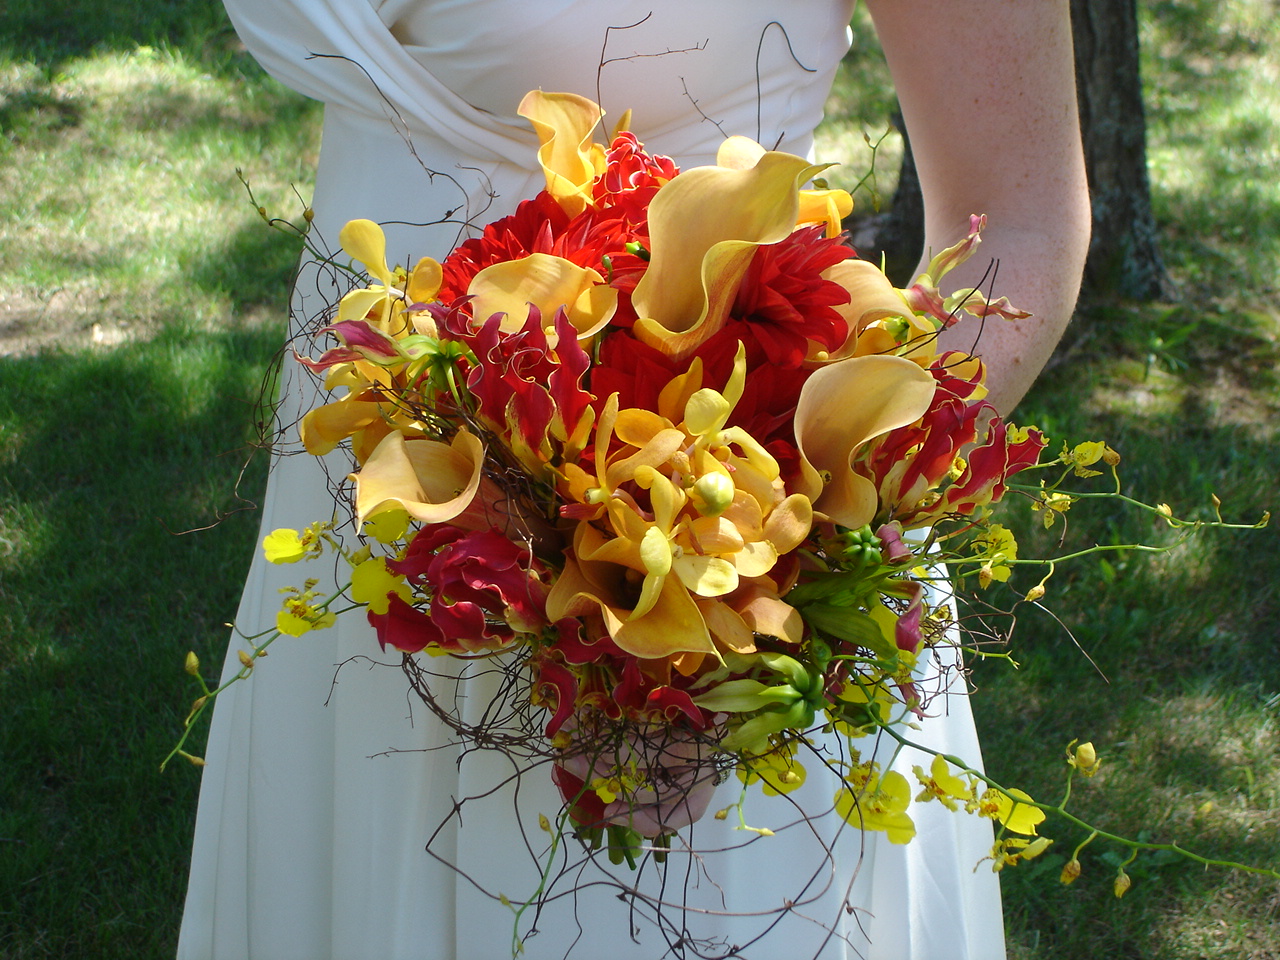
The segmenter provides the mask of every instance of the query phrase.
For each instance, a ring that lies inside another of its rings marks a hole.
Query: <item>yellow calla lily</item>
[[[815,509],[840,524],[854,530],[873,520],[879,502],[874,484],[851,470],[851,458],[864,443],[888,431],[914,422],[926,412],[936,389],[933,377],[916,364],[895,356],[853,357],[818,369],[803,386],[795,414],[795,438],[812,484],[815,469],[830,478],[821,484],[821,493],[807,489]]]
[[[849,332],[848,338],[840,350],[825,359],[836,360],[852,356],[863,356],[895,351],[903,341],[913,344],[905,355],[919,363],[926,364],[935,356],[935,329],[932,324],[917,317],[901,293],[878,267],[868,261],[852,258],[836,264],[823,272],[823,278],[837,283],[850,293],[850,302],[832,307],[845,319]],[[890,336],[887,331],[873,325],[887,320],[899,321],[906,325],[906,333],[901,338]]]
[[[604,170],[605,152],[601,146],[592,142],[592,133],[604,115],[599,106],[587,98],[567,93],[546,93],[536,89],[525,96],[517,110],[518,115],[530,121],[541,144],[537,155],[546,177],[547,189],[565,211],[572,216],[582,212],[591,202],[591,186],[596,176]]]
[[[358,524],[385,510],[402,509],[422,523],[442,523],[456,518],[470,506],[480,484],[485,455],[483,444],[471,433],[461,429],[450,444],[422,439],[407,439],[399,432],[390,433],[380,442],[359,472],[353,475]]]
[[[683,358],[722,327],[741,279],[759,245],[783,240],[795,226],[798,209],[797,188],[818,169],[802,158],[778,152],[765,152],[750,169],[710,166],[686,170],[659,190],[649,208],[651,250],[650,264],[631,297],[639,318],[632,329],[639,340],[674,357]]]
[[[468,286],[468,294],[474,298],[471,302],[472,316],[481,324],[497,312],[506,314],[500,325],[502,332],[513,333],[524,327],[531,303],[541,311],[543,328],[553,328],[556,311],[563,306],[580,339],[592,336],[612,318],[617,305],[617,291],[606,285],[599,273],[556,256],[534,253],[518,260],[496,263],[479,271]]]

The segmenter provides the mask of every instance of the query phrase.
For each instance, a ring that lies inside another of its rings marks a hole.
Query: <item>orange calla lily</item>
[[[863,444],[888,431],[914,422],[926,413],[935,390],[935,379],[920,366],[908,360],[889,356],[854,357],[819,368],[803,386],[795,414],[795,435],[810,489],[803,491],[811,495],[815,509],[845,527],[856,529],[873,520],[878,504],[875,486],[850,468],[852,457]],[[824,484],[817,478],[817,470],[831,477]],[[822,493],[813,496],[815,480]]]
[[[353,475],[358,524],[386,510],[403,509],[413,518],[424,523],[442,523],[453,519],[465,511],[475,497],[480,484],[485,455],[483,444],[471,433],[461,429],[450,444],[424,439],[407,439],[399,432],[390,433],[380,442],[359,472]]]

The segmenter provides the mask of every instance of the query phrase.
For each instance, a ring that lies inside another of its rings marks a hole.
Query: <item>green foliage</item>
[[[47,353],[2,361],[5,389],[0,395],[0,702],[5,705],[0,731],[0,955],[18,957],[171,957],[179,918],[198,779],[188,774],[160,776],[157,765],[180,722],[190,688],[180,667],[187,648],[216,665],[226,644],[226,628],[253,546],[257,521],[251,500],[265,477],[261,456],[235,488],[255,417],[253,401],[278,338],[274,331],[194,335],[175,330],[151,341],[123,345],[109,352]]]

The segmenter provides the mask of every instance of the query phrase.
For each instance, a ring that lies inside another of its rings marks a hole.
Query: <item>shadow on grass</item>
[[[1280,863],[1280,822],[1273,813],[1280,784],[1280,748],[1275,695],[1280,688],[1275,626],[1280,618],[1280,538],[1274,526],[1259,532],[1209,532],[1167,554],[1120,553],[1063,567],[1049,582],[1045,605],[1063,618],[1066,628],[1023,605],[1014,642],[1017,671],[998,661],[979,665],[976,711],[989,773],[1046,801],[1061,798],[1067,769],[1061,752],[1072,739],[1093,740],[1105,764],[1097,781],[1077,781],[1070,810],[1108,830],[1154,842],[1181,841],[1201,854],[1262,866]],[[1068,888],[1057,877],[1084,832],[1052,821],[1042,832],[1058,841],[1045,857],[1001,874],[1015,960],[1097,955],[1157,960],[1245,956],[1240,944],[1277,933],[1275,916],[1266,912],[1274,882],[1225,873],[1149,852],[1125,868],[1135,886],[1118,902],[1111,884],[1123,857],[1099,840],[1081,855],[1084,876]],[[1143,381],[1123,359],[1094,357],[1054,371],[1019,410],[1020,421],[1070,425],[1056,442],[1103,438],[1123,454],[1120,473],[1126,492],[1149,502],[1168,501],[1180,516],[1212,516],[1211,494],[1221,497],[1226,520],[1251,522],[1276,506],[1274,478],[1280,471],[1280,450],[1275,441],[1274,388],[1268,394],[1273,413],[1261,422],[1232,422],[1233,409],[1214,401],[1202,368],[1164,379],[1157,392],[1174,396],[1155,410],[1142,407]],[[1036,532],[1039,518],[1014,499],[1006,505],[1009,526],[1019,531],[1021,557],[1067,552],[1094,542],[1169,542],[1169,532],[1148,514],[1076,504],[1065,541],[1057,543],[1062,527]],[[1204,905],[1233,899],[1239,929],[1220,942],[1224,952],[1200,952],[1197,937],[1223,918],[1206,914]],[[1014,591],[1024,593],[1039,576],[1015,573]],[[1072,642],[1072,636],[1111,680],[1107,683]],[[1106,489],[1101,479],[1079,482],[1080,489]]]
[[[196,288],[227,297],[236,313],[251,312],[265,305],[281,320],[277,336],[283,337],[284,321],[289,311],[289,293],[302,249],[301,242],[269,227],[262,221],[254,220],[224,235],[216,247],[203,248],[188,257],[184,265],[184,275]]]
[[[163,46],[184,52],[190,59],[218,72],[236,70],[238,42],[220,0],[133,0],[127,3],[110,0],[7,0],[0,24],[0,53],[11,59],[34,63],[52,78],[68,60],[104,51],[128,52],[140,45]]]
[[[0,398],[0,534],[8,548],[0,556],[0,695],[6,718],[0,729],[0,838],[0,954],[18,957],[171,958],[180,914],[199,776],[184,766],[157,773],[193,693],[181,665],[190,648],[215,672],[256,534],[257,515],[238,499],[234,487],[255,413],[252,401],[279,336],[273,331],[212,334],[174,331],[149,342],[128,344],[110,351],[2,359],[5,390]],[[256,497],[265,474],[261,456],[246,477],[242,492]],[[225,522],[205,532],[176,536],[171,533],[211,523],[214,511],[231,513]]]

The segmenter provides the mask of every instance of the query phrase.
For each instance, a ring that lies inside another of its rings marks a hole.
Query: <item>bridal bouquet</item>
[[[877,267],[856,259],[838,234],[853,201],[844,191],[803,189],[822,168],[737,137],[724,142],[715,165],[681,171],[621,129],[607,147],[591,141],[601,110],[583,97],[532,92],[520,107],[539,134],[547,188],[438,262],[425,258],[408,270],[388,267],[381,228],[367,220],[350,222],[339,237],[345,252],[365,268],[368,283],[344,296],[327,331],[339,344],[305,363],[341,395],[302,419],[303,446],[317,456],[350,443],[355,521],[370,544],[351,554],[351,599],[364,607],[383,647],[472,658],[519,651],[505,662],[523,677],[525,695],[546,710],[545,736],[556,753],[554,776],[578,826],[660,837],[701,817],[725,768],[771,792],[795,789],[806,775],[798,753],[812,727],[833,722],[851,740],[928,707],[914,668],[925,646],[944,642],[951,615],[927,585],[940,561],[961,561],[987,580],[1006,577],[1014,540],[985,517],[1012,474],[1035,463],[1047,441],[1035,430],[1009,428],[983,400],[983,365],[967,355],[936,352],[935,333],[963,311],[984,316],[1024,315],[977,292],[942,299],[936,283],[979,245],[982,218],[908,290],[896,290]],[[907,779],[860,757],[849,750],[837,809],[853,824],[905,843],[912,836]],[[1033,832],[1014,799],[957,776],[943,760],[921,781],[926,791]],[[320,527],[272,534],[265,544],[269,559],[290,562],[324,548]],[[278,627],[290,634],[332,619],[302,592],[289,598]]]
[[[339,241],[364,274],[325,329],[337,345],[303,361],[335,396],[300,422],[305,450],[322,456],[345,444],[354,459],[347,505],[360,541],[341,544],[330,521],[266,537],[267,558],[287,564],[339,549],[352,568],[345,597],[364,612],[382,645],[402,652],[414,690],[437,707],[417,654],[484,660],[505,673],[511,695],[540,710],[538,738],[577,834],[624,852],[657,847],[706,812],[716,784],[731,774],[772,794],[799,788],[810,757],[837,771],[836,812],[852,825],[906,844],[914,835],[910,803],[934,801],[1000,822],[995,866],[1038,854],[1050,841],[1034,836],[1044,813],[1024,792],[1000,789],[956,758],[937,757],[913,782],[859,754],[859,739],[927,716],[938,681],[924,669],[929,647],[957,644],[948,581],[1007,581],[1018,554],[1013,534],[989,518],[1013,474],[1037,466],[1048,441],[1038,430],[1007,425],[984,400],[983,364],[966,354],[939,352],[935,336],[962,312],[999,319],[1026,315],[975,290],[943,297],[938,282],[979,247],[982,217],[907,289],[896,289],[875,265],[856,259],[839,234],[853,201],[844,191],[805,188],[823,168],[738,137],[725,141],[714,165],[681,171],[621,128],[606,146],[592,141],[602,112],[581,96],[530,92],[519,109],[537,131],[547,188],[437,261],[390,267],[381,228],[368,220],[348,223]],[[287,596],[275,628],[292,636],[332,624],[336,614],[308,583]],[[1078,472],[1119,459],[1099,442],[1065,450],[1053,463]],[[1046,486],[1032,495],[1050,520],[1070,499]],[[1089,744],[1071,753],[1072,770],[1089,775],[1098,763]],[[476,741],[498,732],[458,728]]]

